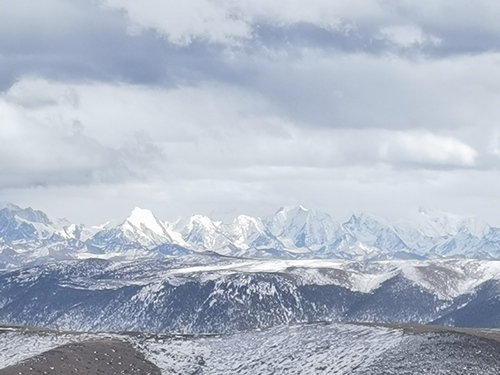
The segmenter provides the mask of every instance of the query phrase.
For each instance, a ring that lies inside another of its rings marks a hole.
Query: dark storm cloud
[[[272,24],[260,24],[255,27],[255,34],[256,42],[263,46],[277,49],[310,48],[331,49],[347,53],[357,53],[361,52],[377,54],[388,51],[388,43],[380,38],[374,38],[371,30],[350,29],[330,30],[320,26],[309,23],[300,23],[286,26],[280,26]]]
[[[0,79],[0,90],[5,91],[17,80],[24,76],[42,77],[63,81],[80,81],[91,80],[169,86],[196,82],[205,79],[214,79],[238,81],[240,76],[231,65],[223,61],[224,48],[197,42],[181,47],[168,42],[154,31],[146,30],[139,33],[130,33],[129,26],[122,13],[97,6],[96,2],[80,1],[70,2],[52,1],[49,7],[62,18],[58,20],[50,11],[39,15],[29,10],[31,2],[20,0],[16,6],[20,8],[24,6],[26,10],[0,12],[0,65],[2,72]],[[14,18],[6,22],[7,17]]]
[[[257,18],[250,21],[252,32],[250,37],[241,39],[240,46],[227,46],[195,35],[189,43],[182,45],[175,44],[164,37],[166,31],[158,27],[143,27],[135,31],[124,10],[112,9],[97,1],[82,0],[74,1],[48,0],[35,5],[29,0],[19,0],[13,5],[1,5],[3,9],[0,13],[0,66],[2,70],[0,81],[0,90],[4,91],[22,76],[37,76],[64,81],[93,80],[155,85],[170,87],[181,84],[194,84],[202,80],[212,80],[244,85],[254,80],[262,66],[245,64],[244,60],[260,54],[263,48],[288,51],[292,55],[304,48],[330,49],[343,54],[357,54],[361,53],[377,55],[391,53],[412,59],[423,55],[436,58],[459,54],[481,53],[499,50],[500,40],[495,29],[483,29],[468,25],[462,27],[454,23],[442,26],[436,21],[418,13],[410,14],[411,8],[382,6],[387,16],[373,19],[342,18],[342,12],[335,27],[329,27],[309,21],[283,22],[274,22],[272,18],[264,21]],[[402,22],[420,27],[423,35],[430,35],[440,42],[432,43],[428,39],[400,46],[381,32],[384,26],[398,25]],[[243,55],[243,61],[232,60],[232,51]],[[311,108],[308,114],[317,112],[317,108]]]

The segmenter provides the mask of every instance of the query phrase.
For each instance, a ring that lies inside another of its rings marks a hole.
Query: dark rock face
[[[359,322],[400,323],[427,323],[436,317],[438,311],[450,303],[441,300],[436,296],[416,285],[399,274],[381,284],[382,285],[371,293],[365,294],[359,300],[350,310],[347,314],[352,321]]]

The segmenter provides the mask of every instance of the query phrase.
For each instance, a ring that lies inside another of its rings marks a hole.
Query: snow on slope
[[[17,363],[62,345],[90,340],[115,339],[131,342],[135,347],[144,353],[146,358],[161,368],[163,374],[178,373],[198,373],[202,368],[203,374],[220,374],[237,373],[244,374],[289,373],[293,370],[297,373],[306,374],[316,374],[319,367],[325,373],[349,373],[354,370],[366,368],[382,354],[400,344],[403,339],[402,330],[351,325],[310,325],[274,328],[260,332],[251,331],[234,335],[212,336],[195,338],[186,336],[154,335],[147,336],[107,334],[63,334],[53,331],[33,331],[25,332],[17,328],[0,328],[0,369]]]
[[[43,212],[29,208],[24,209],[12,204],[7,204],[0,208],[0,237],[9,242],[25,241],[40,241],[54,236],[61,239],[69,239],[64,229],[71,224],[65,219],[50,218]]]
[[[169,270],[169,275],[199,274],[210,280],[218,274],[245,273],[274,273],[287,272],[295,275],[303,284],[320,285],[339,285],[353,291],[369,293],[376,289],[385,281],[399,274],[434,294],[442,300],[449,300],[471,292],[479,285],[489,280],[500,280],[500,261],[483,261],[467,259],[454,259],[415,261],[390,261],[364,262],[337,260],[304,259],[304,260],[246,260],[220,265],[215,264],[175,269]]]
[[[181,238],[186,242],[189,248],[201,251],[209,249],[216,249],[221,248],[229,244],[229,241],[221,234],[220,229],[222,222],[218,221],[213,221],[209,218],[202,215],[194,215],[190,217],[179,221],[173,225],[173,229],[180,234]]]
[[[181,339],[173,340],[167,345],[161,340],[148,340],[139,345],[148,359],[162,369],[164,373],[197,373],[201,370],[205,374],[269,374],[280,373],[315,374],[319,373],[332,374],[346,374],[366,369],[385,352],[401,344],[403,340],[403,331],[384,328],[349,325],[330,325],[314,324],[274,328],[260,332],[245,332],[230,336],[204,337],[191,341]]]
[[[440,237],[448,235],[456,235],[461,232],[466,231],[479,238],[485,236],[488,232],[490,228],[489,224],[479,218],[472,216],[461,216],[443,212],[435,209],[425,208],[420,207],[419,210],[419,214],[413,222],[413,225],[417,227],[423,234],[429,237]]]
[[[331,242],[336,236],[339,226],[329,215],[320,211],[307,209],[302,206],[297,207],[282,207],[272,216],[266,219],[265,222],[270,232],[282,242],[286,248],[294,249],[295,248],[305,248],[315,250],[321,248],[325,244]]]
[[[86,341],[87,355],[83,351],[75,351],[81,362],[73,362],[75,372],[85,373],[89,361],[105,360],[118,366],[117,371],[124,367],[123,373],[133,369],[131,353],[123,350],[130,344],[151,362],[160,368],[162,374],[263,374],[346,374],[369,375],[430,374],[472,374],[495,375],[500,372],[499,342],[483,337],[492,334],[498,338],[498,331],[468,330],[464,333],[459,331],[413,326],[410,334],[399,328],[390,328],[344,324],[323,324],[319,323],[244,332],[232,335],[190,336],[162,334],[100,334],[86,335],[48,331],[25,331],[15,328],[8,334],[0,332],[0,346],[5,352],[0,351],[0,371],[6,366],[31,356],[43,353],[58,344]],[[31,361],[32,370],[26,367],[20,369],[37,373],[42,368],[37,361]],[[60,373],[58,358],[53,358],[51,372]],[[139,352],[133,360],[142,360]],[[81,349],[84,345],[73,347],[73,351]],[[128,345],[116,345],[120,341]]]

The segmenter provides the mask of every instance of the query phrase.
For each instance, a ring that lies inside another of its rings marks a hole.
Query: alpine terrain
[[[91,228],[51,217],[40,211],[7,204],[0,211],[0,323],[5,325],[0,334],[0,374],[18,374],[32,367],[41,373],[52,367],[59,368],[87,366],[83,372],[104,366],[112,373],[121,373],[126,358],[131,373],[277,373],[411,374],[424,368],[429,373],[499,373],[497,330],[500,323],[500,230],[477,218],[461,217],[421,208],[413,221],[394,223],[365,214],[356,214],[344,221],[335,221],[329,214],[300,207],[282,208],[266,219],[240,215],[230,222],[220,222],[198,214],[169,224],[155,216],[151,211],[135,208],[128,217]]]

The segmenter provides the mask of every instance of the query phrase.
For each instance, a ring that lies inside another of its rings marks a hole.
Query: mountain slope
[[[88,331],[112,331],[135,330],[151,332],[220,333],[314,321],[404,323],[425,323],[442,321],[444,325],[467,321],[464,317],[457,321],[456,314],[465,314],[470,319],[485,320],[491,309],[479,314],[480,308],[500,297],[500,266],[498,261],[415,261],[367,262],[304,260],[245,260],[214,256],[189,255],[182,257],[169,257],[159,260],[120,262],[94,259],[62,262],[9,272],[0,276],[0,322]],[[494,322],[498,314],[494,314],[489,321]]]
[[[0,375],[17,375],[21,373],[49,373],[53,374],[84,373],[129,374],[141,373],[158,374],[264,374],[353,374],[362,375],[423,374],[479,374],[492,375],[500,373],[500,342],[486,338],[491,333],[478,330],[465,330],[461,332],[433,327],[412,326],[403,328],[345,324],[321,324],[299,325],[215,336],[193,336],[131,333],[127,334],[86,334],[8,327],[0,328]]]

